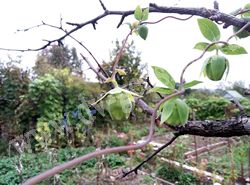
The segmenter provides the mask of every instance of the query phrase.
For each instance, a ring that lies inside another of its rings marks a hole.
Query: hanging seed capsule
[[[229,69],[229,63],[227,59],[223,56],[215,55],[213,56],[208,58],[205,62],[204,70],[203,71],[204,75],[208,77],[210,80],[217,81],[221,80],[223,76],[225,71]]]
[[[131,95],[125,92],[119,92],[121,93],[111,94],[107,95],[107,96],[105,99],[105,108],[108,112],[112,120],[118,120],[116,121],[126,120],[128,119],[131,112],[133,108],[133,100],[131,99]]]

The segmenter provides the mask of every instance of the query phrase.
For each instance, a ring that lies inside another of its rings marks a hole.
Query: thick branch
[[[237,119],[228,120],[212,121],[207,121],[209,120],[203,121],[188,121],[185,125],[177,127],[172,127],[174,126],[170,127],[181,135],[194,135],[206,137],[230,137],[237,136],[250,135],[250,118],[246,117],[247,118]],[[143,110],[149,114],[152,114],[153,109],[146,104],[142,99],[138,99],[136,102],[138,106],[142,108]]]
[[[228,137],[237,136],[250,135],[250,118],[246,118],[244,121],[235,119],[235,120],[215,121],[198,121],[192,122],[194,121],[189,121],[188,123],[183,126],[174,129],[178,130],[178,133],[181,135],[189,134],[190,135],[196,135],[206,137]]]
[[[224,27],[226,28],[227,27],[231,25],[239,27],[243,27],[244,25],[248,23],[249,22],[238,18],[237,18],[234,16],[224,13],[223,13],[216,9],[197,8],[191,8],[173,7],[167,7],[159,6],[153,3],[150,3],[150,7],[153,8],[154,11],[157,10],[162,13],[174,13],[186,15],[194,15],[206,18],[208,18],[214,21],[219,22],[225,23]],[[246,30],[250,32],[250,27],[247,27]]]

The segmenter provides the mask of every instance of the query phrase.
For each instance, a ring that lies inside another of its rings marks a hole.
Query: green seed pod
[[[111,118],[113,120],[121,121],[122,120],[127,120],[133,108],[133,97],[132,95],[125,92],[119,92],[121,93],[111,94],[107,95],[107,96],[105,99],[105,109],[108,111]]]
[[[204,70],[203,71],[204,75],[208,77],[210,80],[217,81],[221,80],[226,69],[228,70],[229,64],[228,60],[223,56],[215,55],[213,56],[208,58],[205,62]]]
[[[236,36],[241,39],[241,38],[245,38],[249,36],[250,36],[250,32],[246,31],[241,31],[243,32],[238,33]],[[238,32],[241,28],[234,26],[233,27],[233,31],[234,33]],[[247,20],[245,21],[250,21],[250,18],[248,17],[244,17],[241,19]]]

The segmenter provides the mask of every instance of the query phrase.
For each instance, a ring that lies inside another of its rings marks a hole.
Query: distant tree
[[[135,79],[139,79],[143,75],[143,71],[146,67],[146,65],[141,63],[141,61],[140,52],[137,51],[134,45],[134,44],[133,40],[132,42],[127,44],[125,51],[119,61],[118,66],[119,69],[123,69],[125,71],[127,75],[123,76],[119,76],[118,73],[116,77],[117,82],[121,85],[128,84],[135,80]],[[106,72],[110,75],[112,74],[112,68],[114,61],[115,58],[117,54],[121,48],[121,44],[117,39],[115,42],[115,47],[112,51],[110,57],[111,62],[104,62],[102,66]]]
[[[42,50],[38,55],[36,61],[36,63],[33,69],[36,74],[39,75],[43,75],[47,73],[50,73],[53,69],[54,68],[61,69],[68,68],[70,71],[70,73],[74,73],[78,75],[82,76],[83,72],[82,71],[82,62],[78,57],[76,49],[74,48],[69,49],[68,46],[62,46],[54,45],[50,47],[50,48]]]
[[[29,76],[29,71],[19,68],[18,65],[19,61],[16,61],[11,59],[8,63],[4,65],[3,62],[0,66],[0,122],[0,136],[7,138],[19,134],[21,134],[23,130],[23,126],[18,124],[17,114],[16,111],[19,106],[22,102],[23,101],[23,97],[28,91],[28,85],[30,81]]]

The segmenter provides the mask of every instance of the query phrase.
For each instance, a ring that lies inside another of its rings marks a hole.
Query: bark
[[[249,117],[245,117],[241,119],[222,120],[218,120],[212,121],[214,120],[196,121],[188,121],[185,125],[181,126],[169,126],[179,135],[194,135],[206,137],[230,137],[237,136],[250,135],[250,119]],[[137,99],[136,101],[138,106],[142,108],[143,110],[149,114],[152,114],[153,110],[153,109],[146,104],[142,99]]]

